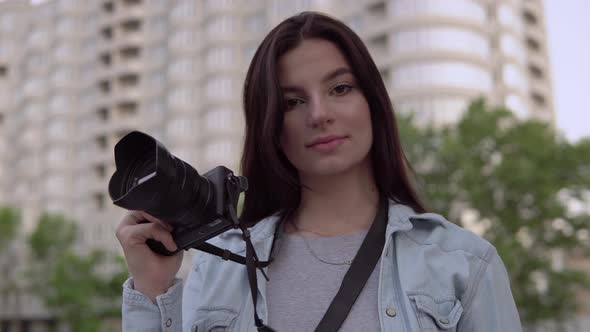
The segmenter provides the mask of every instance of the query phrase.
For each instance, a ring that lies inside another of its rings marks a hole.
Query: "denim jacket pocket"
[[[418,322],[421,328],[425,330],[444,331],[456,331],[456,327],[460,319],[463,309],[461,302],[453,296],[441,297],[436,298],[422,293],[408,294],[417,316]]]
[[[191,327],[191,332],[220,332],[229,331],[237,316],[237,312],[229,309],[215,308],[206,308],[202,309],[198,309],[196,317],[198,317]]]

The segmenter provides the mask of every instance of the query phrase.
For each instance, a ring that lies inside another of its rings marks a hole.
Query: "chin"
[[[361,168],[364,166],[362,162],[358,162],[339,160],[325,160],[316,163],[304,171],[306,175],[315,177],[318,176],[332,176],[346,173],[355,169],[356,168]]]

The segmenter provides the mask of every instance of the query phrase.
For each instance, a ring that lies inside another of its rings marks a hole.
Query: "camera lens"
[[[129,210],[138,210],[145,211],[152,215],[169,223],[173,226],[193,227],[214,220],[219,211],[213,198],[216,194],[214,189],[206,178],[202,177],[193,167],[169,153],[165,147],[151,136],[140,132],[134,131],[122,138],[115,146],[115,161],[117,170],[110,180],[109,191],[114,204]]]
[[[125,179],[123,187],[125,192],[129,191],[135,186],[147,180],[156,173],[156,155],[147,153],[149,154],[142,154],[138,155],[136,159],[129,165],[123,178]]]

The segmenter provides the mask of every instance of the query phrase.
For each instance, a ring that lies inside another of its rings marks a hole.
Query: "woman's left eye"
[[[352,86],[347,84],[342,84],[335,86],[332,90],[333,94],[338,95],[343,95],[349,92],[352,88]]]

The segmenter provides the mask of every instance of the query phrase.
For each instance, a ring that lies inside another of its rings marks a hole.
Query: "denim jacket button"
[[[443,324],[449,324],[449,320],[447,319],[439,319],[439,322]]]
[[[172,324],[172,319],[170,318],[168,318],[166,322],[166,327],[170,327]]]
[[[386,310],[386,314],[391,317],[395,317],[397,313],[395,309],[393,308],[389,308]]]

